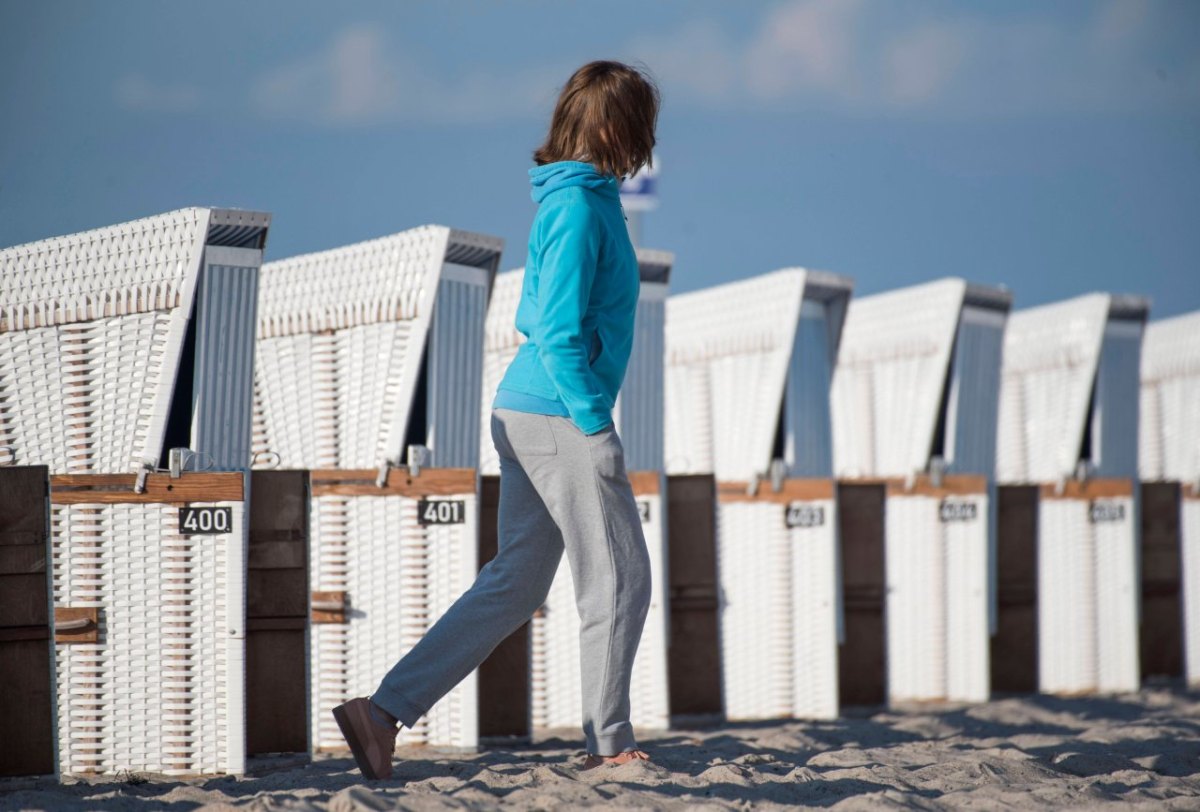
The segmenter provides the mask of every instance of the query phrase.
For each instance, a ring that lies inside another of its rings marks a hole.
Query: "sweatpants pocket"
[[[496,408],[494,412],[498,419],[508,441],[516,455],[557,455],[557,443],[551,428],[549,416],[501,408]]]

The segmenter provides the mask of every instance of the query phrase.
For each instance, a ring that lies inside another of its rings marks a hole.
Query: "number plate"
[[[180,533],[184,535],[209,534],[223,534],[231,532],[233,528],[232,515],[232,507],[180,507],[179,524]]]
[[[642,523],[647,523],[651,521],[650,504],[649,500],[639,500],[637,504],[640,517]]]
[[[459,524],[465,522],[465,500],[443,500],[421,499],[418,503],[418,521],[421,526],[448,524]]]
[[[1125,507],[1122,503],[1110,501],[1092,501],[1089,507],[1089,520],[1093,523],[1121,521],[1125,519]]]
[[[975,502],[946,499],[941,502],[939,508],[939,520],[944,523],[976,520],[978,516],[978,507]]]
[[[785,506],[785,523],[788,528],[808,528],[821,526],[825,524],[825,514],[823,506],[800,503],[793,503]]]

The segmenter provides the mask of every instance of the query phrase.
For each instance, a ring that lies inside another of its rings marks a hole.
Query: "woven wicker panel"
[[[989,561],[989,519],[990,501],[987,495],[980,494],[959,499],[975,505],[977,520],[942,524],[942,541],[946,565],[947,585],[945,600],[946,624],[946,698],[952,701],[986,702],[990,695]],[[935,513],[932,521],[938,521]]]
[[[567,559],[564,555],[544,606],[534,617],[531,628],[531,687],[532,723],[535,728],[578,728],[582,725],[579,626],[573,583]],[[630,688],[631,721],[635,728],[646,730],[666,729],[669,725],[667,658],[668,615],[666,611],[662,499],[660,495],[638,495],[637,500],[649,502],[650,520],[642,525],[651,562],[652,580],[651,601],[634,664]]]
[[[1089,521],[1089,502],[1081,499],[1042,499],[1039,508],[1038,582],[1039,608],[1039,689],[1049,693],[1068,693],[1130,691],[1138,688],[1137,607],[1133,505],[1130,497],[1110,500],[1124,507],[1125,520],[1096,523]]]
[[[336,338],[322,334],[302,335],[257,340],[255,356],[255,398],[253,448],[256,455],[271,453],[278,455],[282,468],[327,468],[336,465],[338,450],[336,423]]]
[[[837,508],[835,500],[813,500],[807,504],[822,509],[825,517],[824,524],[809,528],[794,527],[789,531],[792,550],[792,625],[794,645],[792,688],[792,715],[798,718],[831,719],[837,717],[839,708],[837,665],[838,661],[837,622]],[[783,511],[779,505],[773,505],[778,521],[783,524]]]
[[[52,506],[55,605],[100,608],[99,642],[56,645],[57,708],[60,773],[116,773],[123,770],[155,771],[173,775],[244,772],[244,660],[238,650],[243,641],[227,633],[244,615],[244,582],[239,578],[245,541],[242,502],[199,503],[232,509],[232,533],[216,536],[185,536],[178,533],[179,504],[81,504]]]
[[[474,493],[449,496],[466,501],[466,520],[463,524],[421,527],[416,520],[417,499],[399,496],[318,496],[312,500],[313,529],[311,579],[313,591],[345,591],[351,604],[347,624],[314,624],[311,653],[314,678],[312,705],[312,738],[314,749],[344,749],[345,743],[330,712],[335,705],[373,692],[385,674],[424,634],[474,580],[477,569],[477,502]],[[397,745],[420,744],[466,748],[475,747],[478,741],[476,677],[472,672],[411,729],[402,729]]]
[[[944,541],[937,527],[937,503],[933,498],[889,496],[886,506],[885,563],[887,578],[886,618],[888,695],[890,701],[942,699],[946,697],[946,604],[947,578]]]
[[[481,400],[481,431],[480,470],[482,475],[499,476],[499,459],[491,438],[490,421],[492,406],[499,383],[521,344],[525,342],[525,337],[515,329],[514,321],[521,294],[524,274],[523,268],[499,274],[495,278],[485,320],[482,393]]]
[[[1140,686],[1138,627],[1138,612],[1141,590],[1137,561],[1138,534],[1135,528],[1134,502],[1131,497],[1109,500],[1123,507],[1125,520],[1091,524],[1097,587],[1096,619],[1097,643],[1097,690],[1108,693],[1137,691]]]
[[[343,329],[330,334],[298,334],[258,340],[256,350],[255,454],[278,453],[281,468],[375,467],[383,460],[390,421],[400,407],[399,388],[405,376],[413,377],[417,372],[408,366],[408,342],[414,339],[411,322],[380,322]]]
[[[942,523],[939,517],[940,497],[889,494],[886,507],[886,565],[888,589],[886,607],[889,700],[896,701],[986,701],[989,692],[987,554],[987,496],[956,496],[956,500],[974,505],[977,519]]]
[[[839,477],[904,476],[926,469],[966,286],[961,279],[946,279],[851,301],[844,326],[831,390],[834,464]]]
[[[712,377],[709,365],[702,363],[669,365],[664,370],[665,452],[665,469],[670,474],[712,471],[714,466],[712,402]]]
[[[636,310],[633,345],[625,376],[613,409],[613,415],[624,445],[627,464],[630,470],[662,470],[664,449],[663,406],[664,378],[664,326],[667,285],[642,281]]]
[[[1197,417],[1196,404],[1200,402],[1200,312],[1153,322],[1146,326],[1141,357],[1141,392],[1139,462],[1140,476],[1146,480],[1200,481],[1200,421]]]
[[[721,652],[724,708],[727,718],[747,720],[775,718],[835,718],[838,713],[837,679],[835,502],[827,499],[804,500],[805,505],[823,510],[826,522],[811,528],[787,528],[784,504],[777,502],[721,502],[718,506],[717,548],[720,603]]]
[[[147,455],[157,461],[157,448],[162,439],[149,437],[158,409],[166,407],[166,357],[177,350],[185,323],[181,310],[145,312],[0,335],[0,436],[2,444],[14,447],[18,462],[47,464],[55,474],[135,471]]]
[[[64,416],[47,414],[47,405],[61,400],[61,382],[45,371],[56,368],[62,352],[59,330],[54,326],[7,333],[0,340],[0,446],[12,449],[4,455],[5,463],[19,463],[23,457],[38,459],[52,471],[63,472],[68,470],[67,424]]]
[[[425,335],[417,336],[410,322],[392,322],[364,326],[338,332],[336,406],[338,438],[338,467],[376,467],[387,454],[389,420],[393,420],[397,411],[411,409],[410,403],[402,400],[400,390],[403,379],[415,379],[418,365],[408,366],[410,341],[424,341]]]
[[[107,317],[176,308],[182,298],[190,298],[209,219],[208,209],[191,208],[0,250],[0,332],[95,320]]]
[[[793,665],[795,658],[793,563],[793,548],[781,505],[738,502],[718,504],[717,539],[723,691],[725,714],[731,721],[791,717],[793,710]]]
[[[18,462],[48,464],[52,473],[127,472],[159,459],[162,427],[170,397],[210,216],[208,209],[186,209],[132,222],[0,250],[0,444],[13,447]]]
[[[769,459],[803,295],[805,271],[797,269],[784,269],[750,279],[668,297],[666,308],[666,456],[669,473],[715,473],[719,480],[747,480],[766,467]],[[678,367],[707,367],[711,404],[698,405],[693,402],[702,389],[695,386],[696,376],[675,374]],[[708,409],[712,419],[711,428],[696,427],[693,421],[671,419],[677,412],[693,408]],[[711,445],[711,469],[702,468],[706,461],[705,448]],[[693,384],[681,392],[679,384]]]
[[[1184,628],[1185,636],[1184,651],[1186,663],[1186,679],[1190,685],[1200,684],[1200,498],[1195,495],[1181,500],[1181,570],[1183,581]]]
[[[531,693],[531,722],[534,729],[555,728],[574,728],[580,724],[582,705],[579,650],[579,618],[575,608],[573,584],[565,554],[544,605],[532,620],[530,629],[531,651],[530,673]]]
[[[1087,517],[1087,503],[1080,500],[1043,500],[1039,504],[1038,531],[1038,638],[1039,690],[1050,693],[1078,693],[1094,691],[1097,684],[1096,577],[1091,529]]]
[[[670,717],[667,663],[669,624],[667,554],[665,532],[665,518],[666,508],[662,487],[657,494],[642,494],[636,498],[648,504],[649,520],[642,525],[650,557],[652,585],[650,604],[632,674],[631,691],[631,721],[638,728],[648,730],[662,730],[668,728]],[[660,482],[665,483],[665,477],[660,477]]]
[[[493,272],[503,241],[439,226],[424,226],[379,239],[265,264],[260,281],[258,348],[256,359],[254,450],[260,465],[270,465],[263,452],[279,454],[281,465],[307,468],[372,467],[399,456],[434,309],[443,294],[453,301],[440,311],[442,321],[480,320],[483,291],[471,286],[438,282],[449,262]],[[473,445],[475,408],[466,409],[469,419],[441,408],[435,391],[431,420],[440,419],[447,434],[448,454],[459,457],[463,443]],[[475,338],[464,333],[461,345],[446,339],[431,372],[436,375],[439,359],[459,357]],[[472,429],[460,438],[459,420],[472,419]]]
[[[1062,302],[1014,312],[1010,315],[1005,335],[997,448],[997,481],[1010,484],[1053,481],[1073,475],[1084,431],[1110,300],[1107,294],[1093,294]]]
[[[327,251],[313,253],[264,264],[260,277],[259,338],[342,329],[359,325],[413,319],[432,307],[434,281],[446,254],[449,229],[436,226],[425,226],[389,236]]]

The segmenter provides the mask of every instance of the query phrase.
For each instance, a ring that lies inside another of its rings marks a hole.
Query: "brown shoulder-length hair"
[[[582,160],[592,163],[600,173],[622,177],[631,176],[644,165],[652,165],[652,150],[656,143],[655,132],[661,96],[656,84],[646,71],[617,61],[599,60],[587,63],[574,72],[559,95],[545,142],[533,152],[533,159],[539,165],[564,160]]]

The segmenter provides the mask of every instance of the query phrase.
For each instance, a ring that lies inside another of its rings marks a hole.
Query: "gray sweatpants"
[[[491,417],[492,439],[500,458],[500,493],[497,556],[483,567],[474,583],[386,675],[371,699],[409,727],[477,666],[544,603],[565,548],[574,583],[580,626],[583,730],[589,754],[612,755],[637,747],[630,719],[629,691],[633,662],[650,601],[650,562],[637,506],[625,468],[623,446],[614,426],[586,436],[569,418],[494,408]]]

